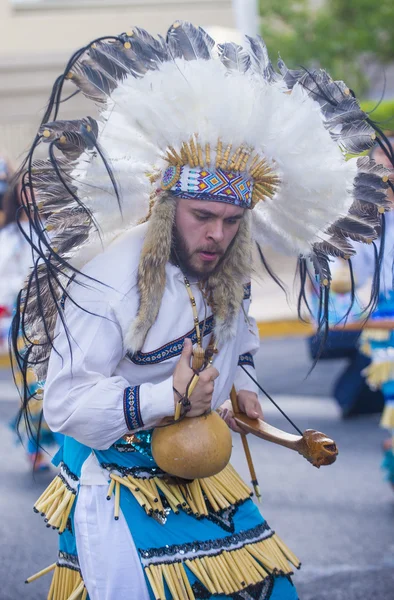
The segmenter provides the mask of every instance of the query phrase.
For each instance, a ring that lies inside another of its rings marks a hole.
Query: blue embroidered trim
[[[251,353],[245,353],[239,356],[238,366],[239,365],[245,365],[253,367],[255,366],[254,363],[253,357]]]
[[[243,286],[244,290],[244,294],[243,299],[245,300],[250,299],[251,295],[251,281]]]
[[[125,388],[124,393],[123,403],[124,413],[126,423],[128,430],[132,431],[136,429],[140,428],[144,426],[142,418],[140,412],[140,386],[136,386],[134,387],[129,387]]]
[[[142,352],[140,351],[133,355],[129,351],[126,355],[134,364],[141,365],[147,365],[156,364],[172,358],[181,354],[184,340],[187,337],[191,339],[193,344],[197,343],[197,338],[195,328],[184,335],[173,341],[151,352]],[[213,331],[214,325],[214,319],[212,315],[207,318],[205,327],[204,336],[208,335]],[[202,320],[200,323],[200,329],[202,330],[204,323]]]

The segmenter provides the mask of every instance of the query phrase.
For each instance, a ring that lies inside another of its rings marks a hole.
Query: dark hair
[[[3,209],[5,216],[3,226],[13,223],[17,220],[17,214],[18,210],[22,205],[21,193],[20,180],[15,180],[11,183],[3,197]]]

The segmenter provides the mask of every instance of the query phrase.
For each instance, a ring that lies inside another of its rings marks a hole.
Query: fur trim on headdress
[[[156,320],[161,304],[166,282],[165,268],[170,256],[172,243],[172,234],[176,208],[176,199],[168,193],[161,193],[157,200],[149,220],[148,229],[140,257],[137,282],[140,296],[139,310],[136,318],[131,325],[125,339],[125,346],[133,353],[141,349],[148,332]]]
[[[148,224],[148,229],[140,257],[137,282],[140,298],[138,313],[125,338],[125,346],[130,352],[134,353],[141,349],[148,333],[157,318],[165,288],[166,278],[165,267],[170,257],[177,199],[170,193],[161,193],[157,200]],[[239,230],[223,259],[218,270],[208,278],[207,287],[213,301],[212,309],[215,316],[215,338],[219,346],[235,334],[236,323],[242,303],[244,291],[243,286],[251,269],[251,240],[249,211],[245,211]]]
[[[215,337],[218,347],[235,334],[236,323],[243,300],[244,290],[243,286],[248,279],[251,271],[252,255],[250,224],[250,211],[245,211],[239,230],[232,244],[225,256],[218,270],[208,280],[208,289],[212,292],[213,305],[212,309],[215,316]]]

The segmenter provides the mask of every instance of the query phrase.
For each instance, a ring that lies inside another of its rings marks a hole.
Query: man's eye
[[[209,216],[205,215],[196,215],[196,218],[200,221],[205,221],[209,219]]]
[[[232,219],[227,219],[226,222],[227,224],[232,225],[237,223],[238,221],[238,219],[234,219],[236,218]]]

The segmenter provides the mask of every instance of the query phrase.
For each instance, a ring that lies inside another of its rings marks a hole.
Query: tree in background
[[[394,0],[380,0],[376,2],[369,0],[260,0],[261,33],[273,58],[278,51],[289,68],[317,66],[323,65],[335,79],[343,79],[360,96],[368,89],[368,81],[365,71],[367,66],[375,64],[385,65],[394,61]],[[311,64],[311,56],[315,62]]]

